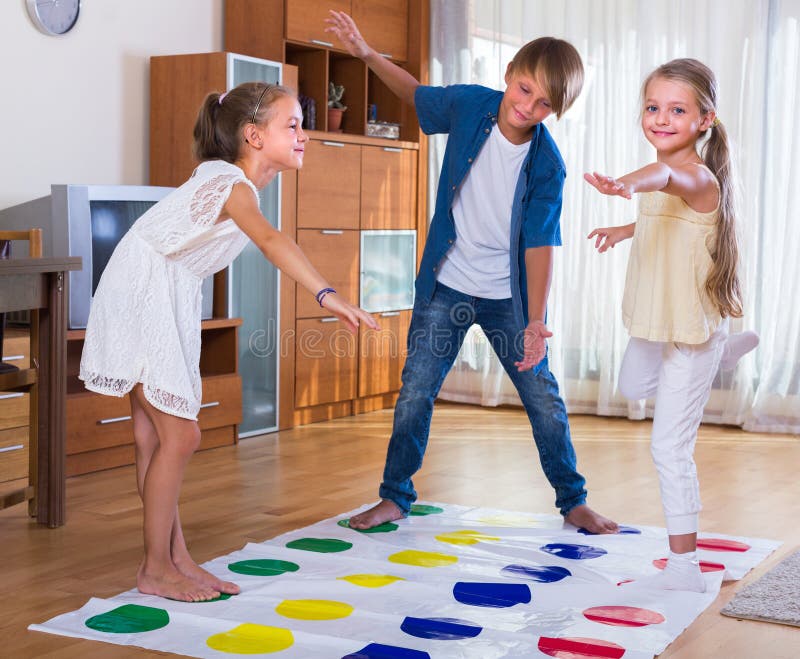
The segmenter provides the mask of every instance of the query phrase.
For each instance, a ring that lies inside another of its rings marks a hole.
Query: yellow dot
[[[275,609],[277,613],[286,617],[294,619],[307,620],[330,620],[348,617],[353,611],[352,605],[341,602],[325,600],[284,600]]]
[[[459,559],[455,556],[432,552],[425,552],[414,550],[405,550],[389,556],[388,560],[395,563],[411,565],[421,567],[436,567],[450,565],[456,563]]]
[[[400,580],[405,580],[403,578],[389,575],[367,574],[356,574],[340,577],[338,579],[346,581],[355,585],[368,588],[377,588],[392,584],[393,583]]]
[[[261,654],[282,651],[292,646],[294,642],[292,632],[286,629],[250,623],[244,623],[226,632],[215,634],[207,639],[206,644],[211,648],[222,652],[240,654]]]
[[[443,534],[435,536],[438,541],[456,545],[472,545],[482,541],[486,542],[493,541],[499,541],[500,537],[489,536],[473,530],[463,530]]]

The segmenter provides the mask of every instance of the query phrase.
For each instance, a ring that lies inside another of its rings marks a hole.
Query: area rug
[[[732,617],[800,626],[800,550],[782,561],[759,579],[746,586],[721,610],[722,614]]]
[[[522,658],[649,659],[663,651],[717,596],[722,579],[740,579],[781,544],[775,541],[714,534],[702,537],[698,548],[708,592],[702,594],[651,590],[635,583],[638,578],[655,573],[664,566],[667,541],[665,529],[635,525],[624,526],[618,535],[593,535],[562,523],[562,517],[437,503],[415,505],[410,517],[363,533],[349,528],[347,520],[364,507],[210,561],[204,567],[221,578],[234,580],[243,588],[240,595],[206,603],[181,603],[129,591],[109,599],[91,598],[82,608],[29,627],[34,630],[198,657],[219,658],[243,655],[287,658],[414,659],[457,657],[468,659]]]

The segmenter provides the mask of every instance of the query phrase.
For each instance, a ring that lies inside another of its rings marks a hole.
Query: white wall
[[[1,0],[0,11],[0,209],[50,193],[50,183],[143,184],[148,183],[149,121],[149,56],[218,51],[223,48],[223,0],[83,0],[78,25],[64,37],[49,37],[39,32],[29,20],[25,0]]]

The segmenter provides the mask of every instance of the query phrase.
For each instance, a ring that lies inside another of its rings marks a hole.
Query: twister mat
[[[229,659],[238,655],[284,658],[387,659],[465,658],[650,659],[665,649],[717,596],[722,579],[740,579],[781,544],[770,540],[704,534],[699,541],[699,554],[708,590],[703,594],[651,590],[635,584],[636,579],[662,569],[668,545],[664,528],[625,525],[619,535],[594,535],[562,524],[562,517],[444,504],[415,504],[410,518],[362,532],[348,528],[347,519],[368,506],[206,562],[204,567],[219,577],[236,581],[243,588],[240,595],[204,603],[182,603],[129,591],[107,600],[92,598],[80,609],[29,627],[34,630],[198,657]]]

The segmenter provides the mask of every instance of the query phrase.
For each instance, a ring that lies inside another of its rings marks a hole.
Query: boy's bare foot
[[[180,561],[175,561],[175,565],[182,574],[203,586],[225,594],[236,595],[240,593],[240,587],[234,583],[222,580],[212,574],[199,566],[191,559],[184,558]]]
[[[404,517],[403,513],[395,503],[387,499],[383,499],[381,502],[368,510],[350,518],[349,523],[350,528],[357,529],[369,529],[387,522],[398,520]]]
[[[585,528],[590,532],[596,534],[610,534],[619,532],[619,527],[617,523],[597,513],[590,508],[585,503],[572,509],[565,518],[567,522],[579,528]]]
[[[137,589],[144,594],[151,594],[174,600],[188,602],[196,602],[207,601],[219,597],[219,592],[207,586],[201,584],[186,576],[175,568],[159,573],[146,573],[142,566],[137,575]]]

